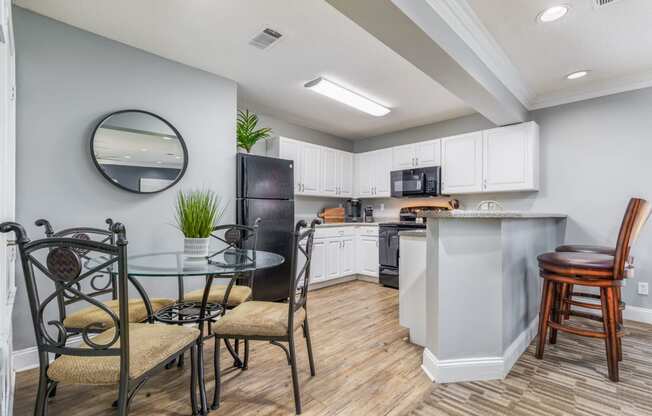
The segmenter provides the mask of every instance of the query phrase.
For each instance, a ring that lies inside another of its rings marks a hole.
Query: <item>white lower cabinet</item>
[[[378,277],[379,273],[379,257],[378,236],[368,236],[364,235],[358,237],[358,246],[357,250],[358,258],[358,273],[369,276]]]
[[[319,283],[338,278],[360,274],[378,277],[378,226],[343,226],[341,227],[325,227],[317,228],[313,245],[311,269],[311,283]],[[298,272],[304,263],[298,263]]]
[[[341,239],[337,238],[331,238],[326,240],[326,278],[329,279],[340,277],[340,265]]]
[[[313,243],[313,247],[311,264],[310,273],[310,283],[316,283],[321,282],[327,280],[326,261],[327,257],[326,248],[326,240],[321,240],[315,239]],[[302,267],[302,264],[298,264],[298,266]],[[296,271],[300,271],[299,267]]]
[[[340,268],[340,274],[343,276],[355,274],[356,270],[355,269],[356,250],[355,243],[355,239],[354,235],[349,237],[343,237],[341,240],[341,248],[339,260]]]

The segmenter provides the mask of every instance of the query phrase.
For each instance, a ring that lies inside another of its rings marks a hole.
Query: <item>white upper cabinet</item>
[[[420,167],[441,166],[441,140],[431,140],[429,141],[416,143],[414,146],[415,148],[415,157],[416,167]]]
[[[355,186],[356,190],[355,194],[362,198],[367,198],[372,196],[372,170],[373,166],[371,162],[372,154],[369,152],[367,153],[356,154],[355,158],[355,162],[356,182]]]
[[[390,173],[392,169],[392,148],[356,154],[356,195],[361,198],[377,198],[390,196]]]
[[[302,143],[291,139],[284,138],[280,138],[271,144],[276,149],[271,151],[275,157],[276,156],[282,159],[292,160],[294,163],[294,186],[295,193],[301,192],[301,184],[302,176],[301,161],[300,157],[302,152],[301,149]]]
[[[538,127],[536,123],[530,122],[521,124],[483,131],[483,172],[484,180],[483,185],[484,191],[489,192],[529,190],[538,190],[539,157],[538,152]]]
[[[390,177],[392,162],[392,149],[384,149],[372,152],[371,162],[373,165],[373,175],[372,179],[373,185],[373,197],[389,197],[391,192],[390,183]]]
[[[442,139],[442,150],[441,154],[442,164],[442,190],[444,194],[476,193],[482,192],[483,186],[483,160],[482,156],[483,144],[483,136],[481,131]]]
[[[321,148],[321,184],[320,193],[324,195],[329,195],[334,196],[338,195],[340,175],[338,162],[339,158],[339,153],[337,150],[329,148]]]
[[[270,142],[267,154],[295,161],[295,194],[322,196],[338,198],[390,198],[390,171],[435,166],[441,166],[442,182],[442,193],[449,194],[519,191],[537,191],[539,184],[539,130],[535,121],[487,130],[356,154],[281,137]]]
[[[304,143],[302,146],[301,157],[300,155],[301,163],[302,188],[300,192],[307,195],[320,195],[321,179],[322,176],[320,168],[321,164],[321,148],[315,145]]]
[[[338,154],[338,169],[337,167],[338,177],[339,191],[338,195],[344,197],[349,197],[353,196],[354,161],[353,155],[352,153],[340,151]]]
[[[415,166],[415,147],[412,143],[408,145],[397,146],[392,148],[392,170],[400,170],[414,168]]]
[[[399,170],[433,166],[439,166],[441,163],[441,140],[431,140],[407,145],[397,146],[392,148],[392,170]]]
[[[278,137],[268,143],[267,155],[287,159],[294,161],[295,195],[308,195],[334,197],[353,197],[354,165],[354,155],[351,153],[312,144],[284,137]]]

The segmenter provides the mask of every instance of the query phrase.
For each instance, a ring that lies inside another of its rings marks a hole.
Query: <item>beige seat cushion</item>
[[[74,312],[67,316],[63,323],[66,328],[72,328],[81,329],[93,323],[101,323],[105,329],[113,327],[114,323],[111,317],[104,310],[92,305]],[[143,299],[129,299],[128,306],[129,318],[129,322],[141,322],[147,319],[147,311]],[[155,298],[150,300],[154,313],[162,308],[175,302],[173,299]],[[109,308],[115,315],[119,317],[119,303],[117,299],[101,302]]]
[[[132,323],[129,327],[129,374],[132,379],[137,378],[165,361],[182,349],[197,339],[200,333],[198,329],[192,327],[160,324]],[[50,364],[48,371],[49,378],[59,382],[74,384],[111,385],[119,383],[120,369],[120,356],[114,356],[92,357],[63,355]],[[115,329],[112,328],[92,338],[93,342],[100,344],[109,342],[113,339]],[[116,349],[119,345],[119,340],[114,345]],[[91,348],[83,343],[82,348]]]
[[[252,291],[250,287],[246,286],[234,285],[231,289],[228,299],[227,306],[234,307],[246,302],[251,297]],[[208,301],[212,303],[223,303],[225,292],[226,294],[227,285],[213,285],[209,293],[209,297]],[[198,289],[184,295],[184,300],[189,301],[196,301],[201,302],[203,297],[204,289]]]
[[[220,335],[239,336],[284,336],[288,334],[288,321],[289,305],[286,303],[281,303],[257,301],[250,301],[240,305],[227,314],[212,325],[213,332]],[[294,330],[300,327],[305,318],[305,309],[301,308],[294,316]]]

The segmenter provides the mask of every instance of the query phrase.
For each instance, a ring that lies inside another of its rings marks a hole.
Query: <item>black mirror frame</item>
[[[101,119],[93,130],[90,140],[90,146],[91,158],[96,168],[107,181],[113,185],[129,192],[144,195],[160,193],[172,187],[178,183],[186,173],[189,155],[185,141],[177,129],[169,122],[167,120],[156,114],[148,111],[136,109],[126,109],[109,113]],[[179,174],[175,180],[166,187],[156,191],[150,192],[142,192],[134,190],[115,182],[109,175],[105,173],[96,159],[94,149],[94,142],[95,136],[98,130],[106,120],[115,115],[125,113],[133,113],[133,112],[145,114],[157,118],[168,126],[178,138],[182,148],[184,156],[184,164]]]

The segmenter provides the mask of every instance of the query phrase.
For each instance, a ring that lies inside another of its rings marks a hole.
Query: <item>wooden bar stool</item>
[[[538,256],[540,274],[544,281],[540,312],[539,335],[535,357],[542,360],[548,331],[550,328],[550,343],[555,344],[558,330],[578,335],[605,339],[609,377],[613,381],[619,381],[618,366],[619,357],[622,353],[619,340],[623,335],[622,326],[619,322],[619,298],[617,293],[625,276],[626,261],[629,257],[631,248],[651,212],[651,205],[643,199],[631,198],[621,226],[614,255],[579,252],[551,252]],[[600,288],[600,305],[570,300],[575,305],[601,310],[601,316],[582,312],[570,311],[570,315],[596,320],[603,323],[603,331],[597,331],[571,324],[562,324],[562,300],[568,299],[567,292],[570,285],[576,285]]]

